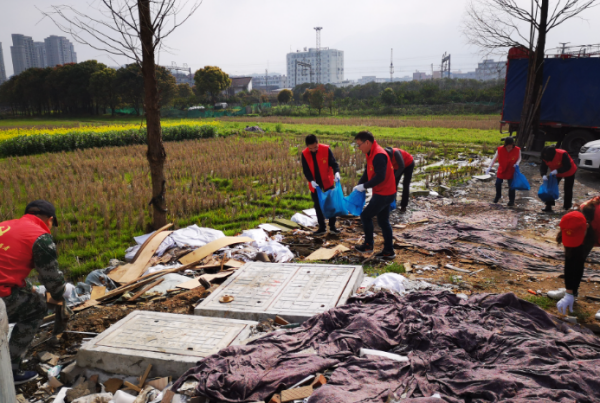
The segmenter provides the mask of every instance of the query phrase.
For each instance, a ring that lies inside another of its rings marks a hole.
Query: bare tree
[[[543,92],[543,65],[547,33],[567,20],[576,17],[585,10],[594,6],[597,0],[558,0],[551,8],[549,0],[531,0],[528,8],[523,7],[515,0],[473,0],[468,5],[466,11],[466,17],[463,23],[463,33],[470,43],[490,53],[496,51],[514,47],[520,47],[528,49],[529,61],[528,74],[525,95],[518,132],[517,145],[526,148],[530,147],[539,124],[539,106]]]
[[[126,57],[140,66],[144,79],[144,104],[147,132],[147,157],[150,167],[152,186],[153,225],[156,230],[166,224],[167,211],[165,198],[166,184],[164,169],[166,154],[162,139],[162,133],[160,121],[159,94],[156,75],[155,53],[162,48],[166,48],[164,40],[191,17],[201,4],[203,0],[95,0],[83,12],[67,5],[52,6],[51,10],[42,14],[51,19],[59,29],[70,35],[78,42],[113,55]]]

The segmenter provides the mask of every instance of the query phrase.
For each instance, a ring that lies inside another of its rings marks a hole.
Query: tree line
[[[103,115],[109,108],[114,116],[116,109],[131,108],[138,114],[143,113],[144,82],[141,70],[137,64],[129,64],[116,70],[94,60],[80,62],[45,68],[32,68],[12,77],[0,86],[0,103],[11,110],[14,115],[37,115],[60,114],[76,115],[80,114],[91,115]],[[156,66],[160,107],[173,106],[185,106],[196,100],[193,91],[188,84],[177,84],[174,76],[164,67]]]

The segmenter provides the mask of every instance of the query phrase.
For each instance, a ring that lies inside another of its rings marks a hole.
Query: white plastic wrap
[[[263,229],[257,228],[259,229],[252,229],[243,231],[240,236],[248,237],[254,240],[256,245],[261,245],[268,241],[269,239],[268,235]]]
[[[271,241],[266,244],[259,246],[259,251],[267,254],[273,256],[275,262],[279,263],[283,263],[288,262],[294,258],[294,254],[285,246],[275,241]]]
[[[301,225],[305,227],[313,227],[318,225],[318,222],[316,218],[310,217],[306,215],[298,213],[296,213],[291,217],[291,221],[292,221]]]
[[[395,273],[385,273],[367,282],[365,281],[366,284],[362,284],[367,290],[370,289],[377,291],[381,289],[385,289],[399,293],[404,293],[406,290],[404,284],[407,279],[403,276],[399,274]]]

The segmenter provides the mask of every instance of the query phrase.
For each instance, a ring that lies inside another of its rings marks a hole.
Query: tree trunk
[[[147,157],[150,166],[152,185],[153,226],[156,230],[166,224],[166,204],[164,194],[164,184],[165,180],[164,169],[166,154],[163,143],[160,119],[159,100],[153,42],[154,38],[150,8],[150,0],[138,0],[141,46],[142,44],[142,72],[144,80],[144,104],[147,128],[147,142],[148,146]]]
[[[549,0],[541,0],[540,20],[537,43],[535,52],[530,52],[529,58],[528,79],[519,128],[519,135],[517,141],[517,146],[529,149],[535,135],[539,129],[540,108],[534,108],[538,102],[538,98],[541,94],[543,83],[544,59],[547,28],[547,23],[549,4]]]

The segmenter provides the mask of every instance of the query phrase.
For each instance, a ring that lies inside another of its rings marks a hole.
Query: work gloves
[[[543,181],[547,181],[548,179],[546,175],[543,176]]]
[[[558,171],[557,173],[557,170],[554,170],[550,172],[550,175],[557,175]]]
[[[353,188],[353,190],[355,190],[361,192],[365,192],[366,190],[366,189],[363,184],[359,184],[359,185]]]
[[[568,307],[570,312],[573,312],[574,297],[572,294],[566,293],[564,297],[557,303],[557,308],[559,312],[565,315],[568,313],[567,309]]]
[[[318,187],[319,187],[317,183],[315,181],[311,181],[311,186],[316,189]]]
[[[485,174],[489,174],[491,170],[491,167],[488,167],[485,172]]]
[[[339,172],[338,172],[336,173],[335,174],[335,181],[340,182],[341,180],[341,176]]]
[[[514,168],[518,168],[519,166],[519,164],[514,164]]]

